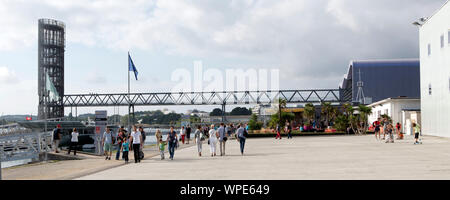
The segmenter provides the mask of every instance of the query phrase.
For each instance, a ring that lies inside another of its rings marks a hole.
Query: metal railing
[[[52,136],[51,132],[43,133],[39,133],[32,132],[28,133],[11,134],[0,137],[0,158],[3,162],[7,161],[11,161],[28,159],[32,159],[39,158],[39,154],[42,152],[50,152],[51,150]]]

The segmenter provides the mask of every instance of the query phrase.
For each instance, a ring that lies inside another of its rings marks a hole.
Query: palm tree
[[[279,124],[280,128],[282,126],[282,122],[281,113],[283,108],[286,108],[287,102],[287,100],[285,99],[279,98],[278,101],[278,106],[279,114],[278,112],[279,120]]]
[[[315,118],[315,108],[313,104],[311,103],[309,103],[305,105],[304,112],[305,116],[307,119],[309,124],[311,124],[313,119]]]
[[[332,106],[330,102],[322,102],[321,107],[321,113],[324,117],[325,115],[326,126],[329,126],[329,122],[334,118],[337,112],[335,108]]]
[[[359,108],[360,123],[362,124],[361,127],[362,130],[360,131],[365,134],[366,134],[368,121],[368,117],[371,113],[372,115],[372,108],[369,107],[364,105],[359,105],[358,110]]]
[[[351,104],[347,103],[343,105],[343,111],[345,116],[347,117],[348,121],[349,124],[348,124],[354,133],[357,133],[357,127],[359,119],[358,117],[354,116],[354,112],[355,110]]]

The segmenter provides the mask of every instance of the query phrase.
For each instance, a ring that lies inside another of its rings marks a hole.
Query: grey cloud
[[[299,84],[311,87],[325,84],[329,87],[337,87],[350,59],[404,58],[418,57],[418,30],[410,24],[418,18],[431,14],[443,4],[445,0],[326,0],[306,0],[294,1],[286,0],[272,1],[266,0],[190,1],[65,1],[37,1],[0,3],[9,10],[4,14],[13,16],[4,18],[13,18],[21,30],[10,30],[14,32],[30,32],[28,25],[34,26],[38,17],[55,17],[68,23],[68,41],[88,45],[124,50],[132,48],[162,51],[173,56],[213,57],[227,59],[244,59],[252,61],[254,65],[269,65],[273,67],[279,67],[286,81],[282,82],[281,87],[292,87]],[[0,39],[0,44],[7,43],[3,41],[13,37],[8,32],[6,39]],[[22,35],[26,38],[37,34],[31,33]]]

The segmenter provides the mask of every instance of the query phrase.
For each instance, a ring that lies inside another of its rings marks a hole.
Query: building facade
[[[421,63],[420,67],[421,79],[421,94],[422,130],[423,134],[446,137],[450,137],[450,51],[450,3],[447,1],[437,12],[426,20],[420,27],[420,55]]]
[[[369,105],[370,108],[372,108],[372,114],[368,118],[368,122],[371,124],[383,115],[388,115],[392,120],[394,127],[398,123],[402,124],[401,131],[408,135],[412,135],[412,123],[416,122],[420,124],[421,122],[420,103],[420,99],[416,98],[387,98],[389,99],[382,100]]]
[[[341,89],[347,89],[351,90],[352,102],[359,102],[358,94],[359,92],[358,82],[361,82],[362,86],[361,87],[364,99],[364,102],[359,103],[368,104],[392,97],[397,97],[420,98],[420,63],[419,59],[393,59],[391,60],[367,60],[351,61],[349,65],[348,70],[341,85]]]

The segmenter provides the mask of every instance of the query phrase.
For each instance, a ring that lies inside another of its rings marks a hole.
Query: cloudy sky
[[[38,101],[37,90],[37,35],[39,18],[57,19],[66,23],[65,84],[66,94],[88,93],[127,92],[127,51],[131,52],[140,74],[140,80],[133,83],[133,92],[167,91],[176,84],[171,78],[172,72],[180,68],[193,70],[193,61],[201,60],[205,69],[254,68],[280,69],[280,87],[286,89],[337,88],[346,72],[349,60],[356,59],[417,58],[418,54],[418,29],[410,24],[420,17],[429,16],[443,4],[445,0],[279,0],[198,0],[194,1],[160,0],[38,0],[0,0],[0,114],[36,114]],[[92,109],[80,109],[79,113],[92,112]],[[121,112],[125,112],[126,108],[121,108]]]

